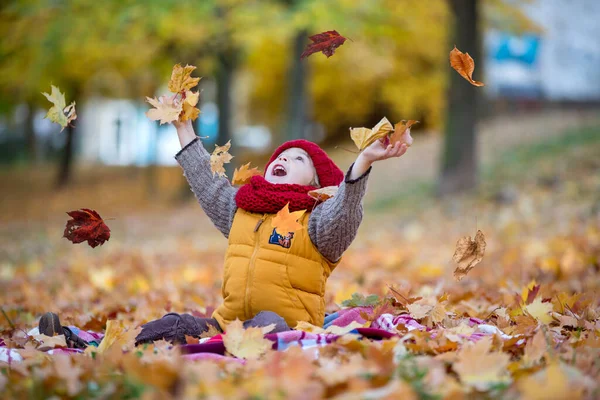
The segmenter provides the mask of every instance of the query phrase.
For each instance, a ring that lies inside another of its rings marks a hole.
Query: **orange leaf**
[[[467,53],[463,53],[455,47],[451,52],[449,57],[452,68],[456,70],[459,74],[469,81],[472,85],[477,86],[484,86],[484,83],[477,81],[473,80],[472,76],[475,66],[474,61],[471,56]]]
[[[402,143],[406,143],[409,148],[412,145],[413,139],[410,135],[410,128],[415,124],[420,122],[416,120],[407,120],[409,121],[402,120],[395,125],[394,130],[390,137],[390,144],[393,146],[396,142],[400,141]]]
[[[306,210],[302,210],[289,213],[289,202],[285,207],[280,210],[272,220],[272,227],[275,228],[277,233],[281,235],[286,235],[295,231],[303,228],[303,226],[296,221],[305,213]]]
[[[250,168],[250,163],[246,163],[248,164],[243,165],[238,169],[236,168],[233,175],[232,182],[233,185],[242,185],[248,183],[252,177],[258,175],[262,175],[262,172],[257,169],[259,168]]]
[[[458,240],[453,258],[453,259],[458,265],[454,272],[454,276],[457,281],[459,281],[476,265],[481,262],[484,254],[486,245],[485,238],[482,232],[478,230],[473,241],[470,236],[466,236]]]

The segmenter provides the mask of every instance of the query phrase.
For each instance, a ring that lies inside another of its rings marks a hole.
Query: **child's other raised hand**
[[[389,139],[387,136],[376,141],[363,150],[359,156],[369,163],[394,157],[399,157],[406,153],[408,147],[407,143],[397,142],[393,145],[389,143]]]

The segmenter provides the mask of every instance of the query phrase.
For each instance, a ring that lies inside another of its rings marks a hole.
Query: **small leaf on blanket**
[[[363,294],[357,293],[353,293],[350,299],[342,301],[342,307],[356,307],[375,306],[381,304],[381,300],[378,295],[372,294],[365,297]]]
[[[199,340],[198,338],[193,336],[185,335],[186,344],[199,344]]]
[[[272,348],[272,342],[264,338],[264,334],[268,333],[274,329],[275,325],[271,324],[263,328],[253,327],[244,329],[242,321],[237,319],[226,326],[223,340],[226,350],[234,356],[239,358],[256,360]]]
[[[298,321],[297,325],[293,328],[296,330],[299,330],[310,333],[315,333],[317,334],[326,332],[324,331],[326,330],[322,328],[311,324],[309,322],[303,321]]]
[[[325,329],[324,333],[327,333],[337,335],[344,335],[355,329],[364,327],[364,324],[362,324],[356,321],[352,321],[351,323],[345,326],[341,327],[342,326],[331,325],[326,329]]]
[[[45,351],[55,348],[66,348],[67,346],[64,334],[50,337],[43,334],[39,335],[32,335],[33,339],[40,343],[36,350]]]
[[[222,333],[212,325],[210,324],[208,324],[208,330],[204,332],[200,335],[200,338],[209,338],[213,337]]]

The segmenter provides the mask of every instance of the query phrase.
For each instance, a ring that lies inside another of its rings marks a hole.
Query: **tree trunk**
[[[40,162],[40,154],[37,142],[33,123],[35,115],[35,104],[31,101],[27,101],[27,105],[28,111],[25,121],[24,131],[26,139],[28,156],[30,162],[37,164]]]
[[[447,97],[448,102],[444,149],[442,155],[442,167],[438,189],[438,195],[449,194],[469,190],[475,187],[477,183],[477,157],[476,134],[477,110],[477,90],[481,90],[468,82],[455,71],[450,68],[450,82]],[[482,62],[478,27],[478,0],[448,0],[454,15],[453,42],[462,52],[468,52],[480,67]]]
[[[62,158],[60,164],[58,178],[56,184],[58,189],[64,188],[71,180],[73,159],[74,147],[74,129],[70,124],[65,129],[63,133],[67,136]]]
[[[307,107],[308,103],[306,84],[307,62],[299,60],[305,46],[307,31],[303,29],[296,33],[293,39],[291,66],[289,70],[288,83],[288,113],[285,137],[289,140],[304,138],[307,121]]]
[[[233,80],[236,64],[236,60],[234,52],[230,49],[226,49],[218,54],[218,65],[216,73],[217,95],[217,103],[219,114],[219,120],[217,144],[223,145],[232,138],[232,122],[233,112],[231,104],[231,92],[233,84]],[[233,172],[233,167],[231,163],[225,164],[226,173],[229,177]],[[229,153],[235,152],[235,145]]]

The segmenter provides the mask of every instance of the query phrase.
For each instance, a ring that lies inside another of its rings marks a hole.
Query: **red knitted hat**
[[[290,148],[295,147],[303,149],[311,158],[317,174],[319,181],[321,187],[333,186],[337,186],[344,180],[344,174],[329,157],[324,150],[320,148],[317,144],[303,139],[298,139],[285,142],[276,149],[265,166],[265,173],[272,162],[284,151]]]

